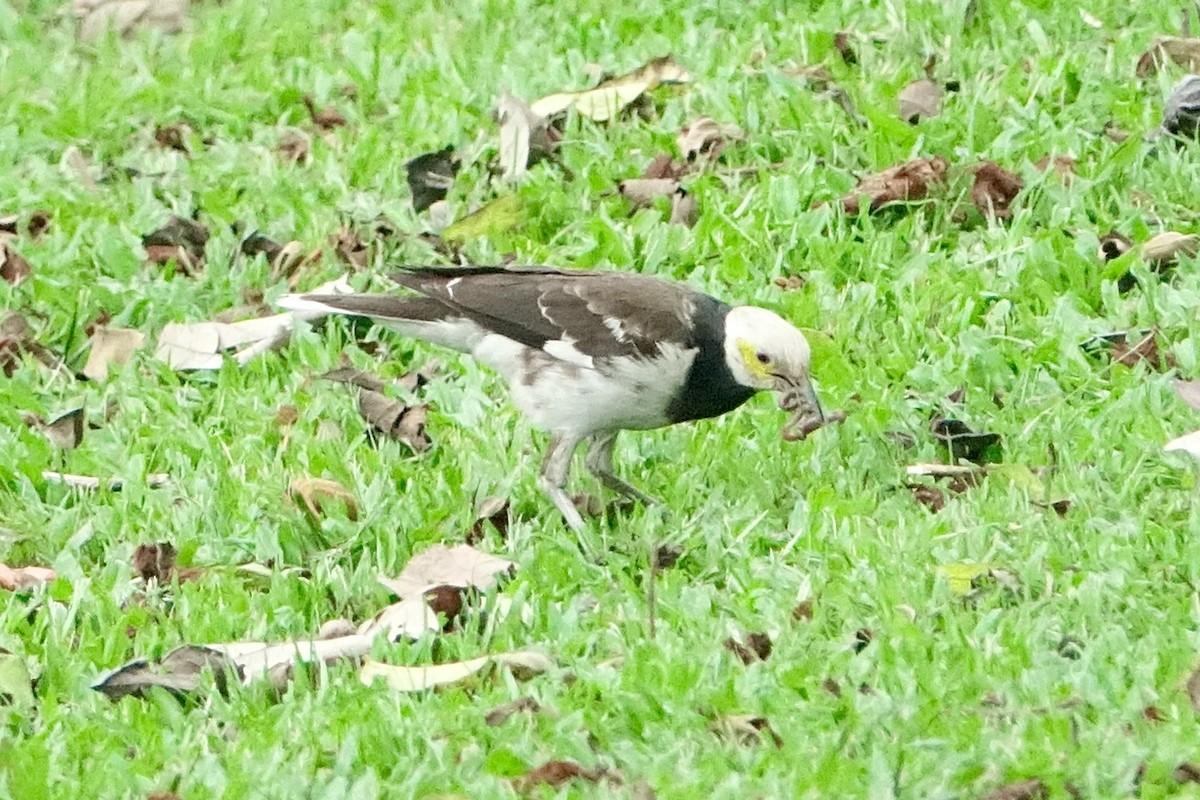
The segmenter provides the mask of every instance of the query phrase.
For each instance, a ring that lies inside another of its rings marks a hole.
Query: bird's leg
[[[621,495],[630,498],[645,505],[654,505],[658,502],[615,475],[612,463],[616,432],[593,435],[589,440],[589,446],[585,458],[585,465],[589,472],[596,476],[604,486]]]
[[[582,438],[576,436],[553,434],[545,454],[539,479],[542,488],[563,515],[569,527],[576,531],[582,530],[584,526],[583,518],[571,499],[564,490],[574,452]]]

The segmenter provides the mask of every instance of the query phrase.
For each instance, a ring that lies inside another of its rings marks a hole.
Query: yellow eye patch
[[[771,362],[763,363],[759,361],[757,348],[744,339],[738,339],[736,344],[740,354],[747,369],[753,376],[765,379],[770,377],[772,373],[769,368]]]

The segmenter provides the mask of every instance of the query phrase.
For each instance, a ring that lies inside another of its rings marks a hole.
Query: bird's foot
[[[584,530],[584,520],[574,501],[567,494],[562,487],[543,480],[542,485],[543,490],[550,498],[563,517],[568,526],[574,531],[578,532]]]
[[[660,501],[644,493],[627,482],[611,473],[598,472],[596,475],[605,487],[625,498],[647,506],[660,505]]]

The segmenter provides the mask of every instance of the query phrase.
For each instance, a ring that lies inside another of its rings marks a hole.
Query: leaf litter
[[[870,212],[875,212],[891,204],[923,200],[934,185],[943,182],[949,163],[943,156],[928,158],[920,158],[894,166],[864,179],[839,201],[847,214],[858,214],[864,199]]]
[[[570,109],[597,122],[604,122],[610,120],[645,94],[662,84],[687,83],[691,81],[691,74],[675,62],[672,56],[668,55],[653,60],[641,67],[627,74],[604,80],[591,89],[555,93],[533,101],[529,107],[533,114],[547,120]]]

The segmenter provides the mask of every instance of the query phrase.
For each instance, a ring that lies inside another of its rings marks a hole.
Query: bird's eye
[[[770,362],[770,358],[767,353],[761,352],[757,352],[756,357],[757,361],[761,364],[767,364]]]

